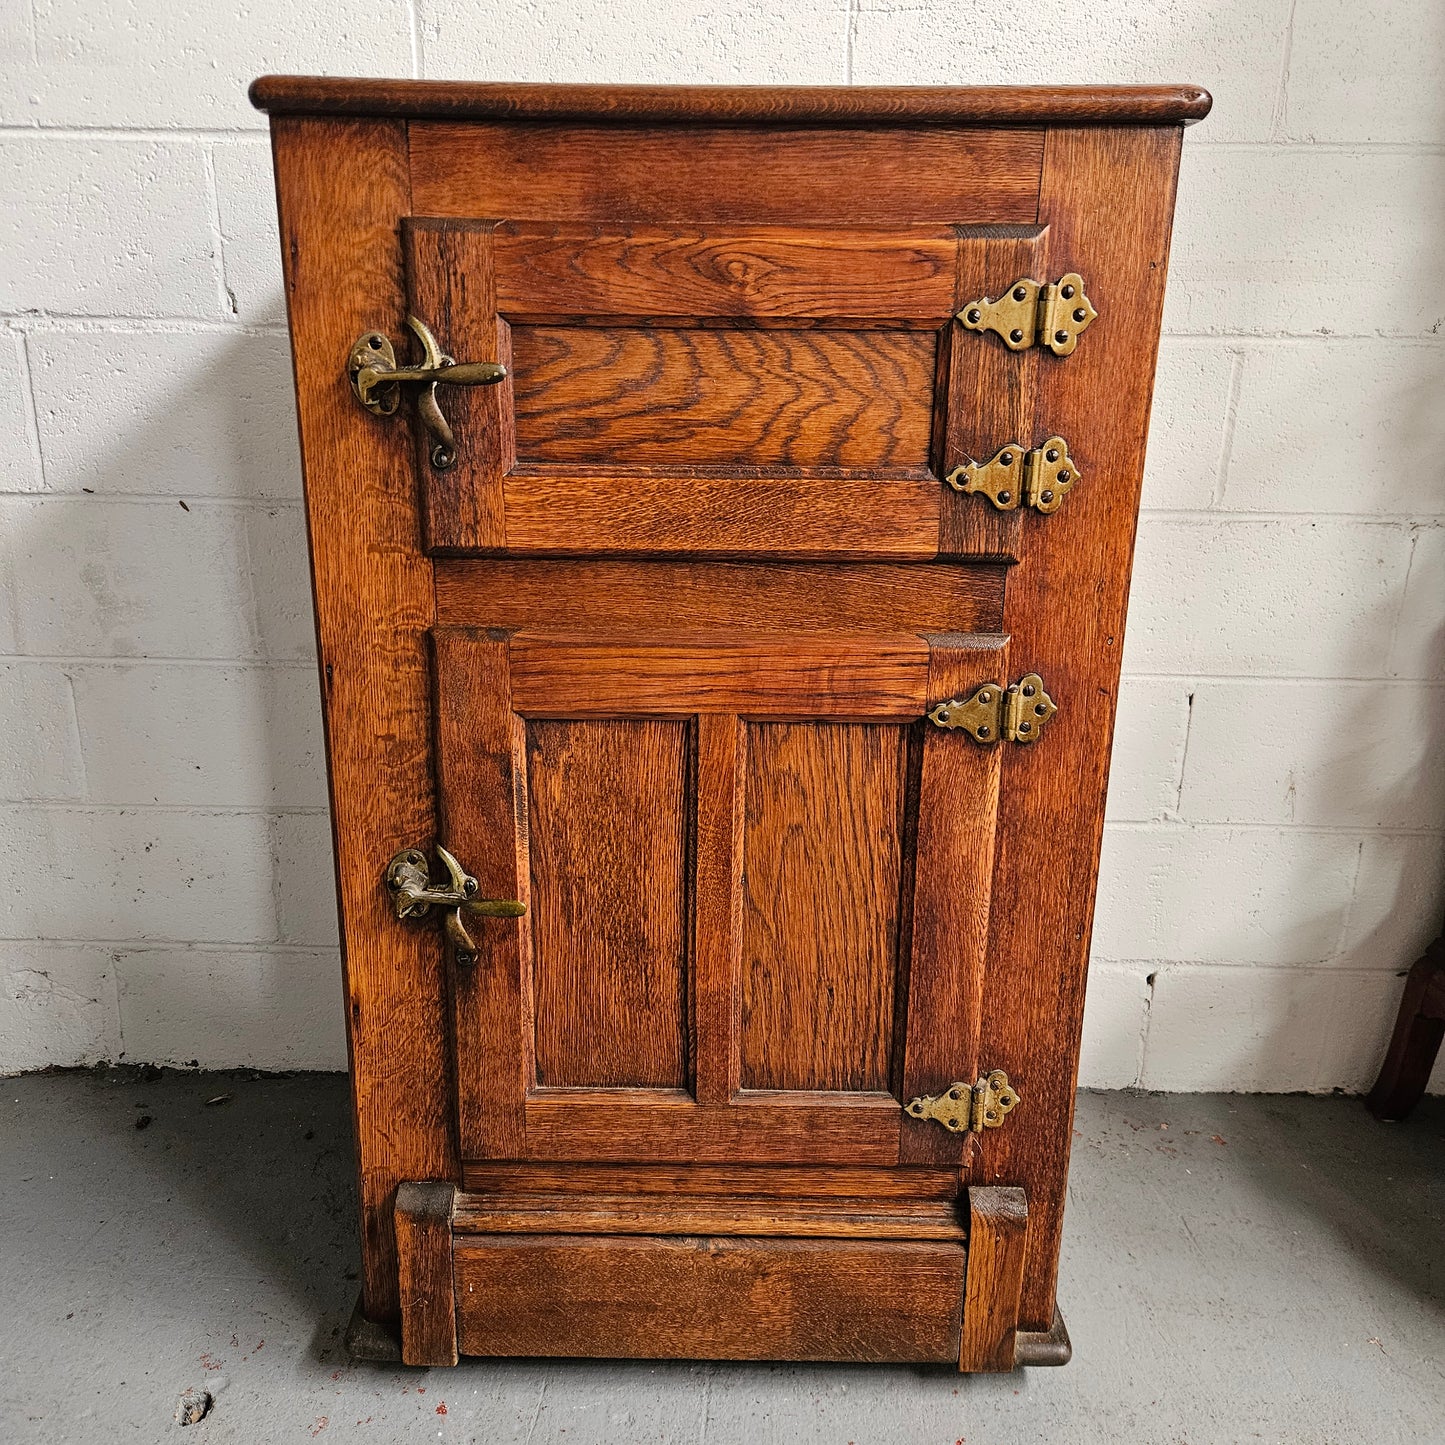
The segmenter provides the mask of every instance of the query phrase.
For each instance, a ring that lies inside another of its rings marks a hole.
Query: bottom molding
[[[360,1294],[357,1299],[343,1336],[344,1345],[352,1359],[358,1361],[386,1363],[400,1363],[402,1359],[401,1343],[394,1330],[382,1323],[372,1320],[364,1314]]]

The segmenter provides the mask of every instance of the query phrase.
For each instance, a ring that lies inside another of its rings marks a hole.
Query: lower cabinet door
[[[995,635],[816,628],[804,631],[641,626],[587,629],[587,596],[576,597],[577,631],[441,626],[432,632],[442,843],[478,877],[483,895],[523,900],[525,916],[470,920],[476,956],[454,962],[455,1058],[462,1160],[864,1166],[957,1165],[967,1138],[903,1114],[904,1101],[975,1077],[983,955],[987,938],[1000,750],[928,723],[928,707],[1005,675],[1004,640]],[[680,1267],[666,1251],[647,1264],[669,1279]]]

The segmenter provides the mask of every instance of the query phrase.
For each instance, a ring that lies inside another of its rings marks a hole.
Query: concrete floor
[[[475,1360],[429,1372],[349,1362],[340,1339],[357,1288],[345,1079],[116,1071],[3,1079],[0,1121],[0,1442],[162,1442],[251,1445],[288,1441],[596,1442],[779,1445],[980,1445],[1280,1441],[1343,1445],[1445,1440],[1445,1099],[1426,1104],[1408,1125],[1378,1126],[1349,1098],[1083,1095],[1060,1295],[1076,1348],[1071,1366],[990,1378],[906,1368]],[[187,1388],[215,1396],[208,1416],[181,1434],[172,1413]]]

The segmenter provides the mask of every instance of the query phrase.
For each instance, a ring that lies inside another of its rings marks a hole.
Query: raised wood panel
[[[922,711],[927,690],[928,644],[922,637],[836,634],[731,638],[725,635],[678,636],[648,644],[521,632],[511,643],[512,693],[517,712],[533,717],[675,716],[702,713],[741,713],[762,717],[807,715],[838,718],[914,718]]]
[[[573,472],[564,476],[550,470],[541,475],[515,472],[503,482],[509,549],[520,553],[574,555],[587,552],[666,555],[874,558],[931,558],[937,554],[940,502],[938,481],[840,478],[824,482],[811,478],[695,474],[678,467],[673,476]]]
[[[1005,568],[997,564],[886,564],[569,559],[445,559],[435,563],[437,621],[441,625],[562,631],[577,625],[579,599],[590,624],[606,635],[654,635],[661,621],[671,628],[759,632],[833,631],[842,618],[856,631],[894,633],[911,631],[996,633],[1002,628]]]
[[[603,316],[801,318],[875,317],[943,323],[954,309],[958,241],[954,230],[877,231],[858,227],[813,231],[789,227],[713,229],[627,227],[623,229],[505,224],[495,231],[498,307],[508,316]]]
[[[532,721],[526,729],[531,850],[535,1075],[538,1086],[687,1086],[688,1044],[686,1024],[689,856],[692,831],[688,726],[678,721]]]
[[[743,855],[741,1082],[748,1089],[889,1090],[898,953],[909,729],[901,725],[769,723],[749,726],[746,753],[746,806]]]
[[[937,336],[932,331],[878,331],[513,325],[511,333],[517,459],[524,464],[581,462],[592,465],[838,468],[914,476],[928,476]]]
[[[418,214],[562,221],[801,223],[893,226],[912,223],[1019,222],[1035,220],[1043,141],[1041,129],[987,130],[945,125],[902,129],[668,127],[530,123],[468,125],[425,121],[410,125],[413,208]]]
[[[547,1235],[469,1235],[457,1237],[455,1255],[460,1349],[467,1354],[618,1357],[957,1362],[966,1249],[952,1242],[733,1239],[714,1237],[655,1238]]]

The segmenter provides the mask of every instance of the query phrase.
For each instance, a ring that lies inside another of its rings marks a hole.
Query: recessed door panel
[[[688,796],[690,728],[673,720],[535,720],[526,729],[527,790],[530,839],[532,965],[537,1086],[686,1088],[688,1076],[686,1013],[691,812]]]
[[[745,1089],[886,1091],[890,1088],[901,937],[910,728],[898,724],[750,723],[747,729],[746,792],[743,855],[741,1082]]]

